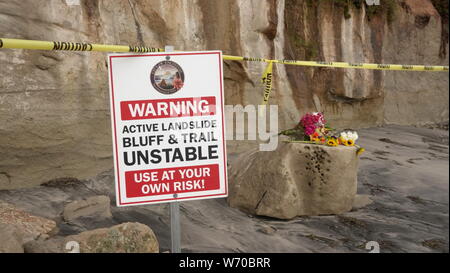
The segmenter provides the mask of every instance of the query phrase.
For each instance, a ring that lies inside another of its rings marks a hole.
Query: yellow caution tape
[[[248,61],[271,62],[288,65],[308,66],[313,67],[323,67],[346,68],[361,69],[384,70],[393,70],[416,71],[449,71],[449,66],[440,66],[418,65],[410,65],[388,64],[361,63],[335,62],[308,61],[288,60],[274,60],[254,58],[243,57],[237,56],[223,55],[223,60]]]
[[[63,42],[53,41],[55,42],[45,41],[30,40],[14,39],[10,39],[0,38],[0,48],[22,49],[43,50],[55,50],[78,51],[89,51],[112,52],[136,52],[140,53],[149,52],[162,52],[165,50],[158,48],[145,47],[137,46],[109,45],[97,44],[85,43]]]
[[[56,50],[79,51],[121,52],[136,52],[140,53],[151,52],[164,52],[164,49],[158,48],[139,46],[109,45],[86,43],[80,43],[68,42],[28,40],[18,39],[0,38],[0,48],[21,49],[44,50]],[[411,65],[387,64],[359,63],[337,62],[323,62],[309,61],[287,60],[273,60],[261,58],[242,57],[240,56],[222,55],[224,60],[259,62],[275,63],[291,65],[318,67],[326,67],[345,68],[364,69],[387,70],[421,71],[449,71],[448,66]]]
[[[268,103],[272,87],[272,77],[273,75],[272,70],[273,66],[273,62],[269,62],[262,76],[262,83],[263,83],[265,87],[264,92],[262,105],[267,105]]]
[[[346,68],[362,69],[383,70],[388,70],[419,71],[449,71],[448,66],[439,66],[417,65],[410,65],[388,64],[361,63],[336,62],[326,62],[306,61],[284,60],[276,60],[275,62],[283,64],[287,64],[303,66],[325,67]]]
[[[237,56],[223,55],[223,60],[259,62],[264,62],[268,63],[263,75],[262,80],[265,87],[263,99],[263,105],[267,105],[268,103],[272,87],[272,71],[273,63],[292,65],[315,67],[350,68],[357,69],[388,70],[413,71],[449,71],[449,66],[411,65],[389,64],[358,63],[338,62],[303,61],[293,60],[273,60],[261,58],[256,58]],[[29,40],[17,39],[0,38],[0,48],[21,49],[44,50],[89,51],[112,52],[135,52],[139,53],[152,52],[163,52],[164,50],[160,48],[156,48],[139,46],[107,45],[100,44],[48,41]]]

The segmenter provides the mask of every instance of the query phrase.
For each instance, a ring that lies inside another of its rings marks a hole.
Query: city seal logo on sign
[[[166,60],[158,63],[152,68],[150,75],[150,80],[154,88],[159,92],[166,95],[173,94],[179,91],[183,87],[184,83],[184,73],[181,67],[177,63],[170,60],[170,56],[166,56]]]

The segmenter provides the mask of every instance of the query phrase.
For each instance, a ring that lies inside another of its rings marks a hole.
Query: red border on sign
[[[223,107],[224,103],[223,96],[223,85],[222,60],[220,52],[201,52],[199,53],[189,53],[151,54],[135,55],[131,55],[109,56],[109,63],[111,91],[111,95],[113,112],[114,140],[116,159],[116,164],[117,174],[116,174],[118,190],[119,201],[119,205],[123,205],[140,204],[157,202],[164,201],[173,201],[187,199],[199,198],[215,196],[225,196],[228,194],[227,175],[227,160],[225,142],[225,126],[224,111]],[[116,127],[116,115],[115,111],[114,88],[112,70],[112,58],[131,57],[149,57],[160,56],[183,55],[207,55],[210,54],[217,54],[219,59],[220,85],[220,96],[221,100],[220,104],[222,115],[222,131],[223,145],[224,171],[225,193],[206,195],[164,199],[143,201],[133,202],[122,202],[121,196],[120,183],[120,174],[118,158],[117,136]]]

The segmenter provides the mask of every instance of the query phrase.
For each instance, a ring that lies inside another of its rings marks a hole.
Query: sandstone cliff
[[[357,1],[325,0],[230,0],[222,1],[200,0],[122,0],[118,1],[94,0],[4,1],[0,2],[0,37],[43,40],[82,41],[97,43],[143,45],[159,47],[169,44],[180,50],[222,49],[225,54],[266,58],[413,64],[448,65],[448,7],[441,8],[444,1],[418,0],[382,1],[379,7],[367,7]],[[57,177],[89,177],[112,167],[112,157],[106,59],[104,53],[51,52],[1,49],[0,57],[0,189],[5,189],[36,185]],[[448,73],[390,72],[299,67],[276,65],[271,103],[279,104],[280,130],[296,123],[302,113],[314,110],[324,111],[330,122],[339,127],[366,127],[387,124],[422,124],[448,121]],[[259,81],[265,64],[225,61],[226,104],[257,104],[261,102],[263,89]],[[230,142],[230,152],[245,149],[249,146]]]

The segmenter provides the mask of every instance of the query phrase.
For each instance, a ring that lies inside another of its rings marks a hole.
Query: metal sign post
[[[171,253],[181,253],[181,245],[180,224],[180,216],[179,203],[180,202],[177,201],[169,203],[170,211],[170,219],[171,239]],[[165,46],[165,52],[173,52],[175,47],[171,46]],[[174,198],[176,198],[178,194],[174,194]]]
[[[180,218],[179,203],[180,202],[176,201],[170,203],[170,215],[171,237],[171,253],[181,253],[181,249],[180,240],[181,242],[180,233]]]

